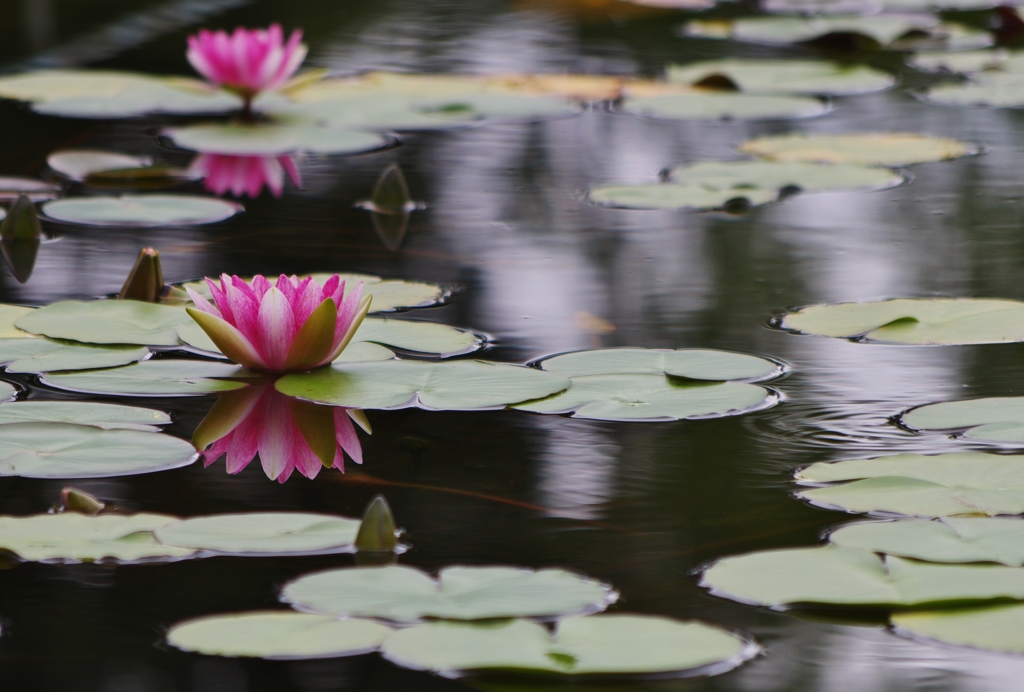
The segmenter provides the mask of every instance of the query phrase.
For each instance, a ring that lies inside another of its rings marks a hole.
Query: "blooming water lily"
[[[218,195],[223,195],[229,192],[236,197],[247,195],[252,198],[258,197],[265,186],[277,198],[283,194],[285,173],[298,188],[302,183],[301,176],[293,157],[287,155],[277,156],[246,156],[208,153],[199,155],[191,164],[188,172],[203,176],[206,189]]]
[[[240,364],[264,373],[277,374],[309,370],[334,361],[350,342],[369,309],[371,296],[362,297],[362,282],[345,295],[345,281],[335,274],[321,286],[311,276],[303,279],[281,275],[274,286],[262,275],[255,276],[250,284],[237,276],[222,275],[219,286],[211,278],[206,279],[215,301],[215,307],[191,288],[187,291],[195,306],[186,309],[224,355]]]

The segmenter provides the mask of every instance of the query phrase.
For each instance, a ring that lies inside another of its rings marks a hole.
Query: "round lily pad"
[[[724,120],[805,118],[825,114],[829,109],[828,103],[808,97],[744,94],[693,89],[691,92],[629,97],[623,103],[622,107],[625,111],[653,118],[692,120]]]
[[[178,521],[176,517],[154,514],[88,516],[72,512],[58,514],[48,514],[22,517],[0,516],[0,549],[9,551],[26,561],[94,562],[110,560],[128,562],[151,558],[182,558],[192,555],[192,550],[166,546],[156,541],[153,536],[153,529]]]
[[[907,59],[908,65],[922,71],[968,74],[993,69],[1005,70],[1009,66],[1009,71],[1019,71],[1024,65],[1024,58],[1020,52],[1008,52],[1001,49],[995,50],[985,50],[954,52],[944,51],[924,52],[916,53]]]
[[[0,304],[0,338],[6,339],[17,338],[32,338],[33,334],[27,332],[16,327],[15,322],[17,319],[30,313],[34,312],[35,308],[15,305]]]
[[[993,299],[937,299],[900,299],[863,303],[842,303],[810,306],[785,315],[780,323],[782,328],[810,334],[851,339],[858,341],[915,345],[957,345],[1024,341],[1024,302]]]
[[[223,221],[244,210],[240,204],[211,197],[191,195],[149,194],[145,195],[132,195],[67,198],[45,203],[42,207],[43,213],[52,220],[79,225],[150,227],[201,225]]]
[[[735,666],[759,650],[745,640],[720,628],[693,621],[678,621],[663,617],[615,614],[568,618],[557,623],[554,633],[536,622],[515,620],[483,625],[463,622],[430,622],[397,631],[383,643],[382,653],[388,660],[403,667],[449,674],[464,671],[514,671],[569,675],[638,675],[681,672],[718,664],[714,672],[719,673]]]
[[[258,611],[200,618],[176,624],[166,633],[169,644],[183,650],[210,655],[275,659],[303,659],[337,657],[363,654],[376,650],[392,630],[387,626],[367,620],[340,620],[323,616],[285,611]]]
[[[885,554],[941,563],[994,562],[1015,567],[1024,566],[1024,520],[1012,518],[972,517],[952,517],[939,520],[908,519],[896,521],[859,523],[843,526],[828,537],[833,544]]]
[[[930,517],[976,515],[1024,514],[1024,455],[997,455],[973,452],[936,455],[901,454],[870,459],[860,459],[829,463],[816,463],[798,472],[796,479],[816,483],[838,483],[830,486],[800,491],[799,496],[814,503],[856,512],[881,512]]]
[[[281,600],[302,609],[338,617],[367,617],[399,622],[411,622],[429,618],[472,620],[512,617],[540,617],[561,616],[602,610],[617,599],[617,595],[609,586],[560,569],[531,570],[508,567],[451,567],[441,570],[437,578],[411,567],[393,565],[382,567],[368,567],[337,569],[306,575],[285,585],[281,594]]]
[[[989,71],[973,74],[969,81],[961,83],[940,84],[930,88],[923,94],[925,101],[948,106],[983,106],[1001,108],[1017,108],[1024,107],[1024,75],[1019,72]]]
[[[1024,654],[1024,603],[980,608],[947,609],[931,611],[898,613],[892,616],[892,622],[898,633],[960,646],[1012,654]]]
[[[130,169],[141,169],[152,165],[152,158],[144,156],[133,156],[110,151],[81,149],[83,150],[62,150],[51,153],[47,159],[47,164],[55,171],[61,175],[72,180],[79,181],[85,180],[90,174],[104,171]]]
[[[669,174],[670,180],[677,183],[699,185],[706,188],[723,189],[731,188],[738,192],[748,187],[769,190],[775,194],[796,189],[805,192],[820,192],[850,190],[881,190],[902,184],[906,180],[903,176],[886,169],[850,164],[823,164],[799,161],[788,162],[739,160],[735,161],[705,161],[672,168]]]
[[[569,387],[570,381],[557,375],[526,367],[481,361],[465,360],[449,362],[392,361],[349,364],[338,364],[305,374],[288,375],[278,380],[275,386],[283,394],[335,406],[370,409],[389,409],[413,406],[436,410],[472,410],[496,408],[549,395]]]
[[[512,408],[539,413],[573,413],[574,418],[622,421],[662,421],[735,415],[772,406],[778,402],[777,396],[766,388],[744,383],[671,379],[663,375],[635,374],[575,376],[571,378],[572,386],[566,391],[544,399],[517,404]]]
[[[993,397],[979,399],[945,402],[922,406],[912,409],[901,416],[901,422],[908,427],[919,430],[964,431],[964,437],[977,440],[1004,442],[1024,442],[1024,397]]]
[[[176,346],[180,344],[176,328],[180,324],[191,321],[183,307],[128,300],[97,300],[93,301],[61,301],[23,314],[14,321],[17,327],[33,334],[43,335],[53,338],[96,344],[128,344],[162,346]]]
[[[754,207],[776,201],[778,197],[777,190],[748,187],[737,189],[730,187],[725,188],[707,187],[697,184],[651,183],[649,184],[597,186],[591,189],[587,195],[589,201],[596,204],[625,209],[693,209],[704,210],[727,209],[736,203],[744,203]]]
[[[807,604],[886,607],[899,607],[963,603],[1004,599],[1024,599],[1024,568],[998,565],[950,565],[921,562],[894,557],[882,558],[868,551],[831,545],[822,547],[765,551],[719,560],[705,571],[701,584],[717,595],[752,604],[771,606]]]
[[[168,359],[149,361],[118,368],[61,374],[45,374],[41,381],[45,384],[61,389],[88,393],[139,396],[183,396],[207,394],[232,390],[247,386],[245,382],[234,378],[254,377],[253,373],[235,365],[196,360],[179,360]]]
[[[484,338],[471,331],[433,322],[386,318],[368,318],[363,320],[352,341],[366,341],[409,352],[448,357],[470,353],[481,348],[485,342]]]
[[[670,82],[691,85],[697,84],[710,76],[720,75],[728,78],[744,93],[779,93],[833,95],[849,95],[873,92],[891,87],[896,81],[891,75],[860,65],[843,65],[824,61],[806,60],[769,60],[749,58],[731,58],[727,59],[703,61],[684,65],[669,65],[665,75]]]
[[[275,123],[242,124],[238,123],[215,123],[192,125],[169,129],[164,131],[178,146],[198,152],[250,156],[276,156],[291,153],[306,152],[324,154],[351,154],[362,153],[387,146],[391,142],[387,138],[372,133],[337,129],[301,122],[293,124]]]
[[[13,373],[36,373],[67,370],[82,370],[120,366],[139,361],[149,357],[150,353],[146,347],[105,347],[62,343],[46,339],[0,338],[0,363],[6,364],[4,369]]]
[[[15,476],[62,479],[122,476],[153,472],[182,467],[193,462],[197,455],[191,444],[184,440],[159,433],[120,429],[104,429],[92,426],[63,423],[29,422],[3,424],[0,428],[0,476]]]
[[[0,405],[0,424],[39,422],[68,423],[93,426],[106,429],[124,429],[154,432],[159,430],[158,426],[169,424],[172,418],[164,412],[152,409],[114,404],[72,401],[46,401],[33,400],[16,402]]]
[[[781,375],[782,369],[778,363],[764,358],[733,352],[703,349],[677,349],[609,348],[577,351],[558,355],[543,359],[538,363],[542,369],[569,377],[609,374],[665,374],[692,379],[717,381],[732,380],[761,380]]]
[[[952,159],[979,153],[975,145],[949,138],[933,137],[912,133],[856,133],[858,134],[820,135],[792,134],[762,137],[750,140],[740,145],[739,150],[743,153],[765,158],[772,161],[787,162],[801,161],[834,164],[842,163],[868,165],[901,166]]]
[[[320,514],[275,512],[234,513],[191,518],[168,525],[156,531],[156,537],[163,544],[185,548],[234,554],[280,554],[336,552],[340,549],[350,550],[360,527],[360,520]]]

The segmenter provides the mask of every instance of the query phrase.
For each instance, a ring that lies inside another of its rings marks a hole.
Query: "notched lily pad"
[[[304,659],[337,657],[363,654],[376,650],[392,630],[387,626],[367,620],[338,620],[330,617],[287,611],[258,611],[199,618],[176,624],[166,633],[169,644],[183,650],[210,655],[233,657],[249,657],[273,659]]]
[[[207,394],[232,390],[248,386],[243,379],[257,376],[241,366],[206,361],[165,359],[149,361],[124,367],[62,374],[47,374],[41,379],[42,383],[61,389],[87,393],[138,396],[183,396]]]
[[[192,195],[152,194],[143,195],[128,194],[119,196],[103,196],[68,198],[45,203],[42,208],[43,213],[51,220],[72,224],[99,226],[121,226],[146,227],[202,225],[220,222],[232,217],[244,209],[240,204],[211,197]]]
[[[932,430],[951,432],[962,431],[964,437],[976,440],[1015,443],[1024,441],[1024,397],[993,397],[989,398],[936,403],[917,407],[902,414],[901,421],[907,427],[921,431]]]
[[[1024,520],[1012,518],[968,517],[950,518],[939,520],[908,519],[896,521],[857,523],[843,526],[829,535],[830,542],[836,545],[931,562],[948,563],[993,562],[1015,567],[1024,566]]]
[[[176,329],[177,325],[191,320],[183,307],[163,305],[131,300],[97,300],[93,301],[61,301],[23,314],[14,321],[16,327],[30,333],[54,338],[93,344],[127,344],[161,346],[176,346],[180,344]]]
[[[72,401],[49,401],[31,400],[0,405],[0,424],[42,422],[87,425],[105,429],[121,429],[157,432],[161,426],[171,423],[171,417],[163,411],[138,407],[104,403]]]
[[[892,622],[898,633],[960,646],[1012,654],[1024,654],[1024,604],[1012,604],[968,609],[946,609],[933,611],[900,613],[893,615]]]
[[[808,60],[770,60],[747,58],[731,58],[697,62],[684,65],[670,65],[665,73],[669,82],[690,85],[695,85],[713,75],[724,76],[737,86],[740,91],[747,93],[770,93],[824,95],[850,95],[868,93],[892,87],[896,79],[889,74],[859,65],[843,65],[824,61]]]
[[[11,552],[26,561],[71,562],[98,562],[107,561],[128,562],[158,558],[182,558],[192,556],[193,550],[162,545],[154,539],[153,532],[156,528],[177,522],[177,517],[155,514],[115,515],[111,514],[91,516],[70,512],[20,517],[0,516],[0,548]]]
[[[616,600],[617,595],[609,586],[560,569],[531,570],[508,567],[451,567],[441,570],[437,578],[411,567],[393,566],[337,569],[308,575],[286,584],[280,599],[301,609],[338,617],[367,617],[399,622],[413,622],[428,618],[472,620],[514,617],[550,617],[599,611]]]
[[[146,347],[104,347],[87,345],[62,343],[48,339],[0,338],[0,364],[5,364],[5,370],[14,373],[38,373],[54,371],[79,370],[114,367],[140,361],[149,357],[150,353]]]
[[[164,132],[180,147],[198,152],[246,156],[275,156],[292,153],[306,152],[321,154],[355,154],[379,149],[388,145],[390,140],[382,136],[366,132],[344,130],[320,126],[306,122],[290,123],[260,123],[256,124],[220,123],[189,125],[169,129]]]
[[[329,515],[292,512],[253,512],[249,513],[225,514],[190,518],[162,527],[156,531],[156,537],[162,544],[184,548],[230,554],[263,554],[272,555],[350,551],[360,526],[360,520]]]

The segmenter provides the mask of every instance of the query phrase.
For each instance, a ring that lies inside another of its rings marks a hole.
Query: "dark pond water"
[[[792,496],[791,469],[813,462],[900,452],[967,450],[970,442],[900,431],[888,419],[909,406],[953,398],[1023,393],[1024,345],[936,348],[869,346],[773,331],[768,318],[798,304],[906,296],[985,296],[1024,299],[1023,119],[1019,112],[928,106],[899,90],[835,101],[832,114],[809,121],[695,123],[656,121],[598,111],[549,122],[487,124],[448,132],[404,136],[401,147],[356,157],[308,157],[303,163],[305,189],[246,202],[247,213],[215,226],[143,231],[47,226],[59,239],[42,247],[34,275],[25,286],[0,272],[0,302],[35,304],[116,292],[141,247],[158,247],[169,282],[220,273],[355,271],[445,283],[457,289],[449,304],[417,315],[493,334],[488,357],[515,361],[593,345],[725,348],[776,357],[792,364],[792,374],[774,384],[786,399],[776,408],[734,418],[654,424],[599,423],[517,413],[372,412],[363,466],[278,485],[254,466],[228,477],[222,465],[75,484],[130,509],[177,514],[290,509],[357,515],[376,492],[386,494],[413,548],[401,561],[427,569],[459,562],[563,566],[612,582],[622,593],[619,610],[701,619],[749,632],[765,645],[765,655],[721,677],[672,682],[665,689],[762,691],[1019,690],[1024,660],[897,639],[882,624],[796,617],[714,598],[698,587],[695,571],[711,559],[757,549],[815,545],[824,531],[856,517],[809,506]],[[542,12],[544,3],[494,0],[233,1],[9,0],[0,48],[5,67],[88,65],[188,74],[183,40],[197,26],[264,25],[271,21],[305,28],[311,63],[336,70],[577,71],[655,75],[667,61],[722,55],[718,44],[677,38],[675,14],[610,22]],[[374,657],[294,663],[204,658],[162,646],[163,628],[185,617],[275,606],[279,584],[305,571],[352,564],[351,556],[262,559],[218,558],[165,565],[113,566],[21,564],[0,572],[0,684],[6,690],[167,692],[460,690],[465,685],[395,668]],[[600,209],[581,202],[578,193],[592,183],[646,181],[666,165],[734,155],[734,146],[753,135],[791,131],[836,132],[874,129],[956,136],[986,146],[984,155],[913,168],[913,184],[884,192],[806,195],[741,216]],[[164,120],[101,122],[50,119],[6,102],[0,105],[0,175],[36,175],[53,149],[91,145],[188,161],[150,136]],[[401,250],[386,250],[356,202],[367,197],[384,167],[397,161],[428,210],[416,212]],[[36,514],[56,502],[63,483],[9,478],[0,481],[0,514]],[[139,401],[174,413],[173,433],[187,438],[212,401],[202,398]],[[616,331],[602,336],[587,330],[584,312],[612,322]]]

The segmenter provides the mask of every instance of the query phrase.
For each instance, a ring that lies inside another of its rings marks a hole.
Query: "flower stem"
[[[252,108],[253,94],[242,94],[243,105],[242,106],[241,117],[243,121],[250,122],[254,120]]]

